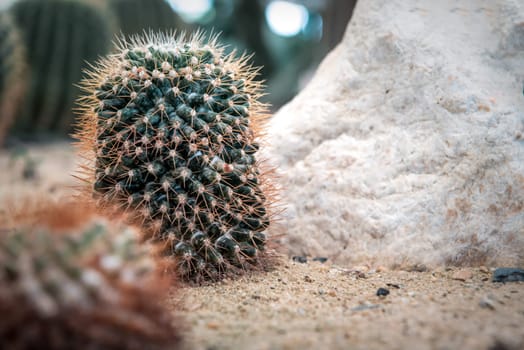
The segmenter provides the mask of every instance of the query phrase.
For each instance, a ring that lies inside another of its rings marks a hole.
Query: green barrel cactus
[[[124,35],[128,36],[142,33],[146,30],[161,31],[178,30],[182,29],[183,22],[167,2],[166,0],[110,0],[109,5],[117,17],[120,29]]]
[[[205,45],[202,34],[188,39],[162,34],[150,34],[142,38],[137,36],[129,42],[122,41],[117,53],[101,61],[83,84],[87,96],[82,99],[84,113],[77,136],[84,159],[92,161],[84,166],[83,176],[100,205],[115,205],[131,213],[154,241],[160,242],[166,255],[175,257],[179,274],[192,280],[216,279],[228,272],[240,272],[247,268],[262,266],[266,256],[266,230],[270,223],[271,190],[266,176],[255,156],[259,146],[257,139],[267,116],[266,106],[258,101],[261,91],[261,84],[254,80],[257,70],[247,63],[249,57],[236,58],[234,54],[224,56],[222,47],[216,43],[216,38]]]
[[[23,213],[27,221],[8,227],[0,227],[0,341],[0,349],[169,349],[178,348],[180,335],[168,311],[161,306],[163,289],[162,279],[144,246],[137,245],[134,237],[135,232],[128,227],[98,219],[82,210],[68,208],[64,206]]]
[[[22,32],[27,54],[30,82],[29,89],[14,127],[15,132],[22,135],[33,135],[37,133],[66,134],[72,130],[74,114],[72,108],[79,91],[74,85],[81,79],[82,71],[86,66],[85,62],[94,60],[101,55],[106,54],[110,48],[113,32],[111,19],[101,5],[83,0],[19,0],[12,5],[10,12]]]
[[[0,145],[2,145],[8,130],[13,121],[19,105],[21,97],[23,93],[26,79],[24,75],[25,65],[25,59],[24,52],[19,34],[10,17],[7,13],[2,12],[0,15]]]

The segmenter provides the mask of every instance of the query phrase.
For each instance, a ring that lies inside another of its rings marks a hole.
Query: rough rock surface
[[[339,263],[406,264],[443,265],[524,264],[524,2],[516,0],[417,1],[413,0],[360,0],[341,44],[327,56],[309,85],[291,102],[280,110],[270,123],[267,156],[274,160],[281,174],[282,195],[287,208],[284,222],[291,254],[329,256]]]

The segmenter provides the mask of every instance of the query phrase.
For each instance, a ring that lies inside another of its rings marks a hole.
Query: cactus
[[[120,29],[124,35],[128,36],[142,33],[146,30],[163,31],[179,29],[183,22],[170,6],[165,0],[110,0],[109,5],[118,18]]]
[[[81,72],[86,66],[85,61],[93,60],[109,51],[113,33],[111,18],[106,15],[101,6],[93,4],[87,1],[75,0],[21,0],[14,3],[9,10],[22,33],[27,53],[31,77],[29,91],[25,99],[20,113],[14,126],[15,132],[24,135],[39,133],[65,134],[71,131],[74,113],[72,111],[75,99],[79,92],[74,86],[81,78]]]
[[[10,17],[7,13],[0,13],[0,146],[2,145],[7,131],[14,119],[24,88],[24,62],[25,58],[18,32],[14,26]]]
[[[267,115],[266,106],[258,101],[262,85],[254,79],[258,70],[248,65],[249,57],[224,56],[222,47],[216,43],[216,37],[204,44],[202,34],[189,38],[177,37],[173,34],[150,34],[143,37],[134,37],[129,43],[123,39],[116,54],[101,61],[82,84],[87,94],[81,101],[84,113],[76,135],[83,158],[87,160],[82,175],[100,205],[114,204],[131,213],[153,241],[160,242],[164,253],[175,258],[178,274],[193,281],[219,278],[225,274],[263,266],[267,256],[265,232],[270,222],[272,191],[267,175],[269,171],[263,171],[255,157],[260,144],[254,140],[259,135]]]
[[[18,222],[10,227],[0,228],[0,348],[11,349],[34,349],[43,347],[51,349],[173,349],[179,344],[180,336],[173,324],[169,312],[161,306],[161,291],[165,288],[153,262],[143,247],[136,244],[133,230],[120,224],[109,223],[90,214],[80,207],[56,205],[32,212],[25,210],[14,220]]]

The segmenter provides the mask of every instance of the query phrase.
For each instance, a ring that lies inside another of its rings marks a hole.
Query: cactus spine
[[[33,212],[23,211],[16,224],[10,227],[0,227],[0,291],[0,347],[7,349],[32,349],[44,347],[50,349],[176,349],[180,339],[178,330],[174,328],[169,312],[162,307],[160,277],[152,260],[144,249],[136,244],[132,229],[115,223],[111,224],[88,213],[84,209],[64,205],[43,209]]]
[[[17,111],[21,96],[24,90],[24,76],[25,60],[24,53],[18,32],[14,26],[10,17],[7,13],[0,13],[0,147],[3,143],[8,129],[12,123],[15,115]]]
[[[118,19],[120,29],[124,35],[128,36],[142,33],[146,30],[165,31],[177,29],[181,29],[182,22],[178,16],[165,0],[110,0],[109,4]]]
[[[24,101],[21,112],[15,123],[15,132],[22,134],[30,134],[36,132],[67,134],[70,130],[73,120],[72,106],[79,91],[74,86],[81,78],[81,72],[85,67],[85,60],[94,60],[100,55],[107,53],[112,39],[112,31],[109,18],[105,14],[101,7],[82,0],[21,0],[14,3],[10,10],[17,25],[21,28],[27,52],[31,81],[28,94]]]
[[[88,162],[84,168],[83,176],[100,205],[115,204],[132,213],[152,239],[161,243],[164,254],[175,257],[179,274],[192,280],[219,278],[225,272],[235,272],[250,267],[260,267],[266,252],[266,230],[270,222],[270,188],[255,156],[259,146],[256,140],[267,116],[266,107],[257,100],[261,92],[261,84],[253,79],[258,71],[247,64],[248,57],[236,58],[234,53],[224,57],[222,48],[212,39],[208,45],[203,43],[202,34],[187,38],[161,34],[151,34],[121,42],[116,54],[101,61],[83,84],[87,95],[82,101],[84,113],[77,135],[83,156]]]

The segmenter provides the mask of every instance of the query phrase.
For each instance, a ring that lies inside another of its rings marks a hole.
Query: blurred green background
[[[176,30],[190,32],[203,29],[207,32],[221,33],[220,40],[231,49],[254,54],[253,63],[262,67],[260,78],[266,82],[268,95],[263,98],[275,110],[291,99],[310,79],[322,58],[340,41],[353,10],[356,0],[161,0],[0,0],[0,142],[15,143],[20,141],[65,137],[71,132],[74,119],[75,100],[81,91],[74,86],[82,77],[82,70],[98,57],[112,52],[112,42],[119,33],[130,35],[149,30]]]

